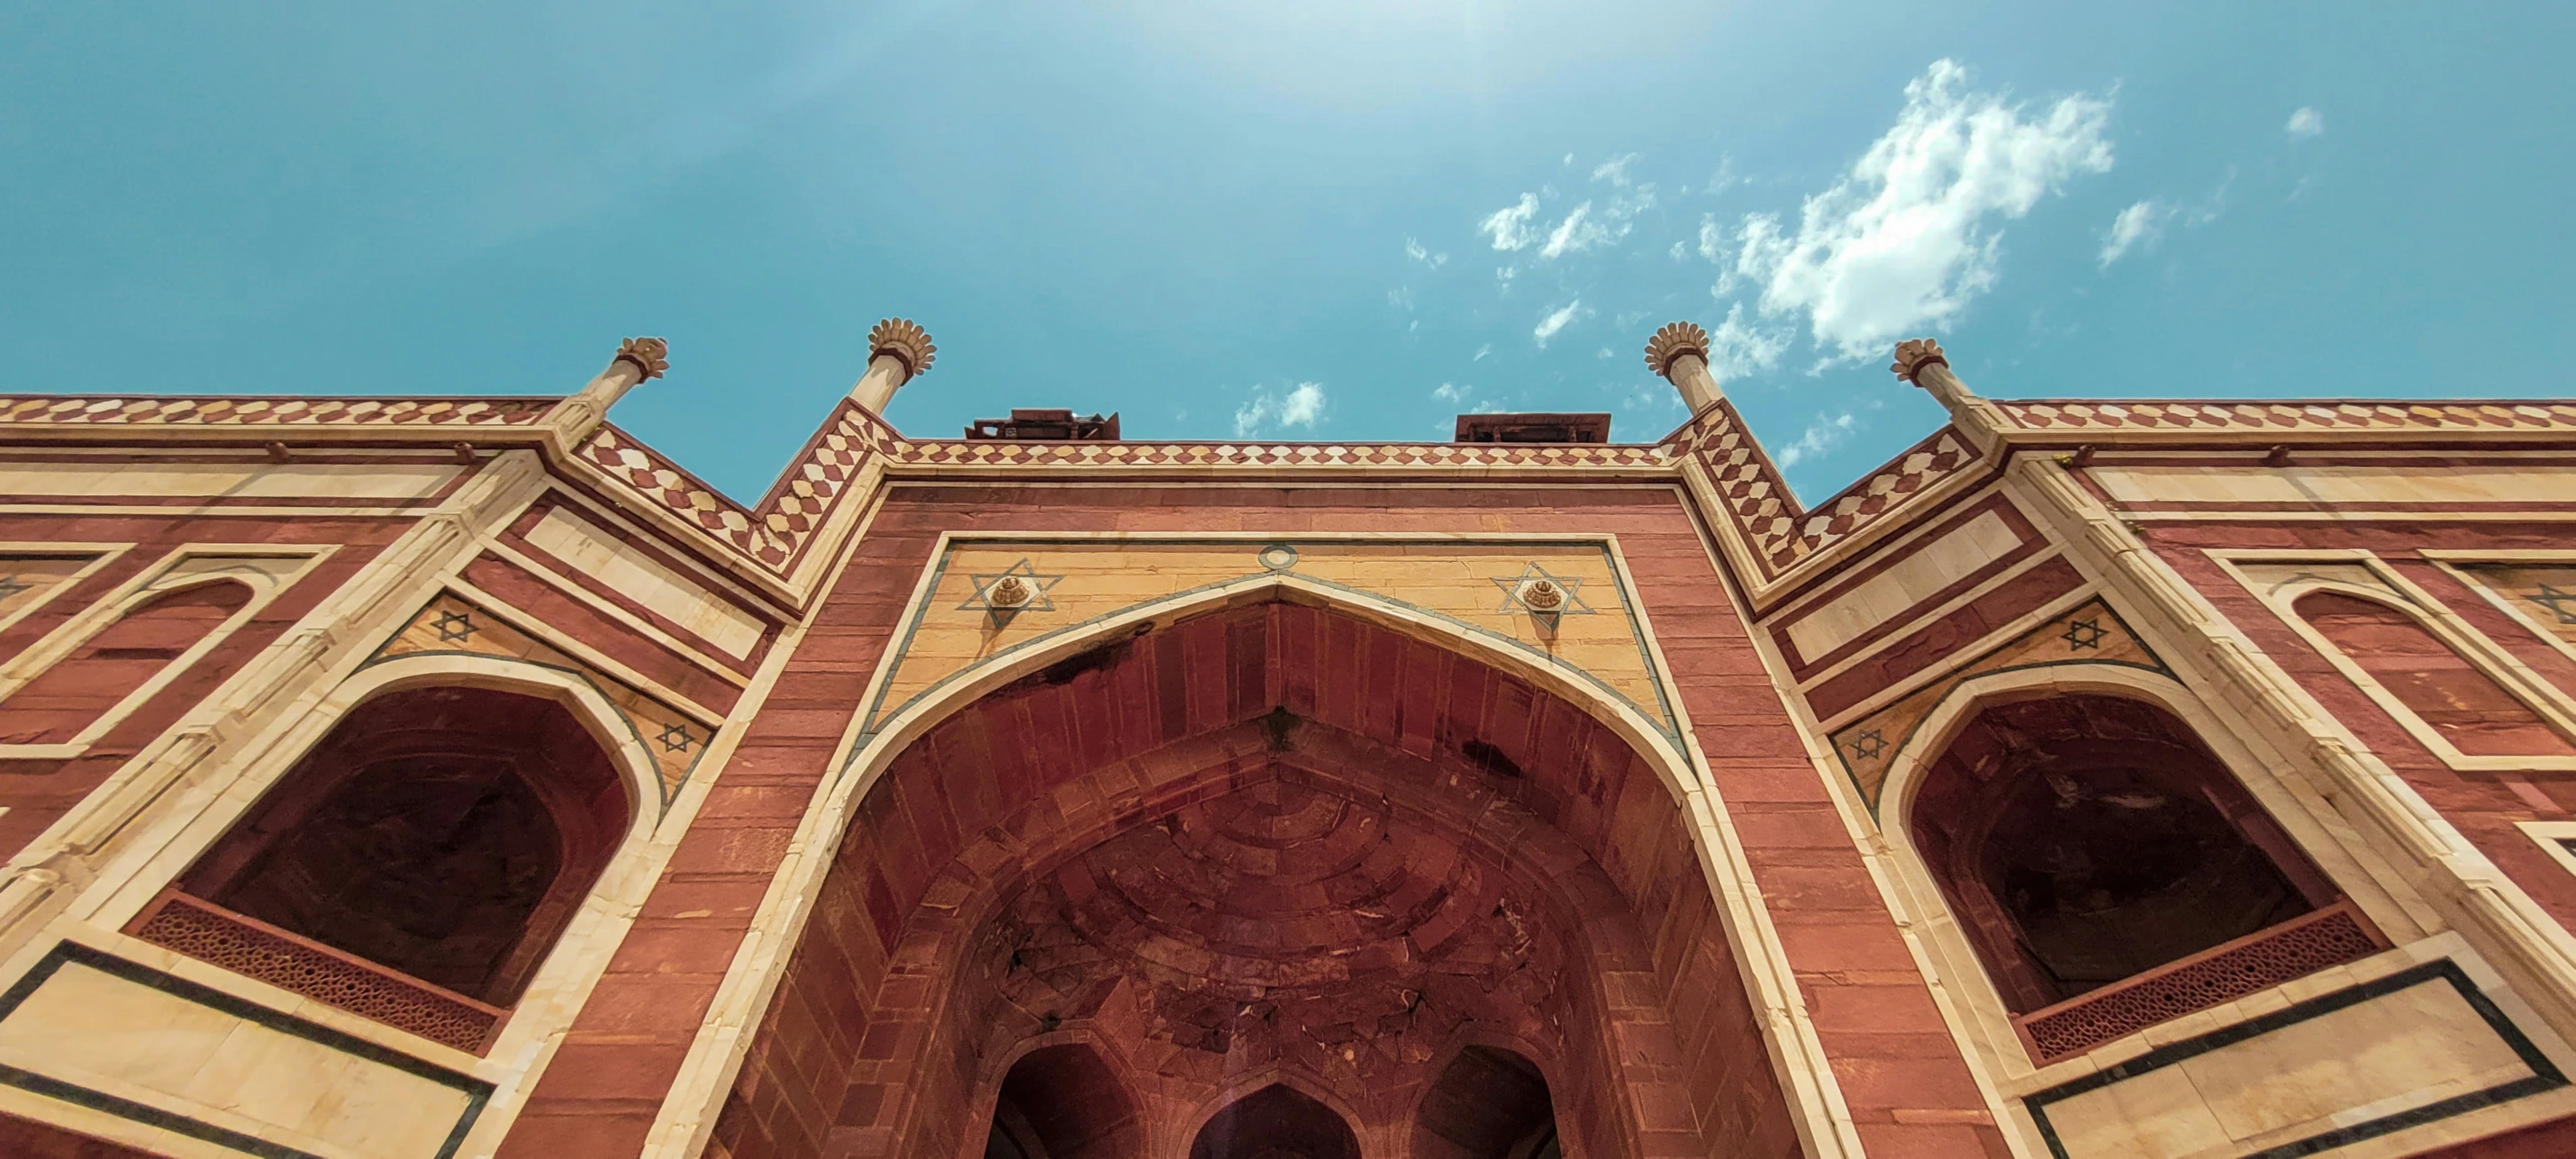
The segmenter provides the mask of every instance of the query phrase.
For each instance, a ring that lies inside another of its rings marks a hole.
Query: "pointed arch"
[[[1471,907],[1409,911],[1403,922],[1440,921],[1429,946],[1465,929],[1489,939],[1526,918],[1540,931],[1582,930],[1579,952],[1598,965],[1530,972],[1527,986],[1581,979],[1562,1051],[1601,1105],[1722,1103],[1718,1130],[1767,1139],[1806,1137],[1817,1113],[1789,1101],[1831,1082],[1827,1070],[1774,1062],[1814,1048],[1802,1007],[1750,998],[1779,955],[1714,883],[1728,854],[1710,826],[1711,802],[1669,738],[1564,676],[1389,605],[1272,576],[1108,615],[965,671],[870,732],[853,725],[844,772],[800,832],[834,861],[795,880],[812,923],[766,977],[776,980],[712,1134],[725,1145],[805,1155],[885,1133],[933,1153],[963,1146],[985,1060],[1015,1039],[1070,1021],[1153,1018],[1163,1084],[1211,1081],[1205,1065],[1167,1058],[1173,1048],[1226,1059],[1247,1018],[1303,1034],[1335,999],[1298,990],[1227,996],[1217,1010],[1185,981],[1150,1009],[1105,1013],[1097,978],[1017,949],[1127,944],[1076,922],[1057,940],[1055,911],[1115,885],[1116,863],[1201,823],[1175,814],[1203,805],[1305,816],[1307,808],[1456,819],[1464,856],[1494,862]],[[1405,1041],[1400,1064],[1359,1057],[1364,1041],[1335,1038],[1323,1064],[1343,1084],[1395,1064],[1407,1084],[1445,1045],[1453,1020]],[[1467,689],[1407,706],[1359,692],[1353,668],[1332,669],[1333,696],[1320,689],[1328,638],[1336,665],[1385,659],[1384,686]],[[868,1025],[900,1052],[832,1063],[816,1100],[805,1097],[834,1025]],[[1665,987],[1689,1005],[1678,1034],[1639,1040],[1616,1028],[1661,1006]],[[1633,1150],[1638,1126],[1627,1112],[1586,1117],[1592,1152]],[[1369,1020],[1410,1015],[1418,998],[1394,981]],[[1609,974],[1652,979],[1655,992],[1607,990]],[[943,964],[894,986],[893,962]],[[1401,1117],[1412,1109],[1410,1092],[1370,1114]],[[1510,880],[1530,897],[1497,903],[1493,889]],[[1333,770],[1380,770],[1342,785]]]
[[[1275,1149],[1310,1159],[1361,1159],[1362,1151],[1350,1108],[1293,1072],[1281,1072],[1259,1084],[1229,1084],[1226,1097],[1221,1097],[1195,1122],[1187,1159],[1254,1159]]]
[[[859,729],[841,771],[845,778],[855,773],[864,781],[887,758],[960,709],[1018,680],[1179,622],[1264,603],[1285,602],[1337,612],[1471,658],[1540,687],[1586,712],[1644,755],[1676,799],[1709,790],[1708,783],[1674,737],[1598,681],[1507,638],[1356,589],[1326,585],[1290,572],[1248,577],[1147,601],[1016,644],[944,678],[900,707],[876,727]],[[892,675],[896,657],[889,655],[868,687],[866,702],[873,702]]]
[[[2517,687],[2461,645],[2455,634],[2410,602],[2351,584],[2318,582],[2278,595],[2284,608],[2331,662],[2411,733],[2453,764],[2505,762],[2516,765],[2576,762],[2576,739],[2571,739],[2568,719],[2548,698]]]
[[[2048,1061],[2377,950],[2386,940],[2312,849],[2332,851],[2332,843],[2264,787],[2249,758],[2186,689],[2162,674],[2116,665],[2068,665],[2040,672],[2004,671],[1965,681],[1938,702],[1888,767],[1881,825],[1915,906],[1942,919],[1925,924],[1943,976],[1986,983],[1962,987],[1984,1016],[1970,1032],[2020,1067]],[[2077,909],[2088,916],[2034,928],[2063,879],[2015,884],[2009,874],[2043,871],[2099,885]],[[2216,888],[2247,913],[2211,916],[2163,895]],[[2199,853],[2157,860],[2152,851],[2106,853],[2085,843],[2102,840],[2199,848]],[[2010,840],[2011,817],[2030,823],[2034,807],[2046,816],[2047,841]],[[2247,875],[2239,888],[2201,880],[2212,873]],[[2036,869],[2022,863],[2044,854],[2055,859]],[[2143,1008],[2122,994],[2152,995]],[[2110,867],[2111,882],[2089,867]]]
[[[1418,1102],[1409,1127],[1409,1155],[1416,1159],[1520,1159],[1559,1132],[1553,1091],[1538,1063],[1518,1051],[1469,1043],[1452,1052]]]
[[[1067,1034],[1032,1041],[1007,1062],[986,1115],[992,1135],[1003,1137],[1028,1159],[1125,1159],[1147,1151],[1144,1112],[1122,1066],[1090,1036]],[[995,1153],[988,1142],[986,1155]]]
[[[470,1051],[488,1050],[505,1027],[541,1037],[555,1028],[507,1018],[522,996],[546,982],[597,971],[601,954],[556,954],[633,903],[650,882],[627,855],[650,836],[655,815],[652,760],[612,703],[574,674],[493,658],[441,655],[402,658],[363,668],[331,692],[255,768],[259,792],[227,796],[229,810],[197,821],[204,842],[190,867],[127,922],[129,932],[378,1021]],[[366,881],[368,905],[339,895]]]

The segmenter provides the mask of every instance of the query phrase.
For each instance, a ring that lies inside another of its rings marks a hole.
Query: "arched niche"
[[[580,720],[555,698],[483,687],[432,685],[389,690],[350,709],[174,886],[195,909],[246,918],[378,968],[496,1008],[514,1004],[629,830],[634,805],[620,772]],[[151,937],[150,913],[138,925]]]
[[[1087,1043],[1073,1042],[1042,1046],[1020,1057],[1009,1070],[998,1094],[984,1153],[987,1159],[1123,1159],[1144,1154],[1145,1134],[1138,1103],[1098,1051]]]
[[[1326,1103],[1371,1139],[1404,1139],[1419,1099],[1464,1033],[1527,1042],[1588,1114],[1580,1153],[1620,1154],[1639,1105],[1716,1106],[1708,1131],[1772,1152],[1796,1147],[1798,1138],[1674,777],[1604,716],[1430,631],[1352,613],[1282,585],[1275,598],[1216,603],[1139,633],[1112,623],[1090,646],[983,687],[870,762],[811,917],[711,1135],[725,1151],[814,1156],[861,1144],[938,1155],[982,1146],[988,1124],[977,1112],[1018,1046],[1066,1028],[1121,1037],[1156,1137],[1178,1147],[1195,1137],[1206,1098],[1266,1072]],[[854,1049],[859,1028],[894,1047],[889,1057]],[[1668,1019],[1672,1034],[1622,1031],[1628,1021]]]
[[[0,701],[0,744],[63,744],[75,741],[105,714],[205,640],[252,601],[256,594],[247,582],[223,579],[196,583],[144,599]]]
[[[2011,1012],[2026,1015],[2263,931],[2341,900],[2328,879],[2303,855],[2185,723],[2160,706],[2129,697],[2086,692],[1991,701],[1978,706],[1919,776],[1906,815],[1912,841]]]
[[[1410,1159],[1540,1159],[1540,1153],[1558,1144],[1553,1102],[1545,1077],[1534,1063],[1511,1050],[1470,1044],[1459,1051],[1425,1093],[1415,1114],[1410,1137]]]
[[[1188,1159],[1360,1159],[1360,1144],[1350,1124],[1328,1106],[1284,1083],[1264,1087],[1220,1110],[1200,1128],[1188,1151]]]
[[[2389,706],[2402,717],[2409,716],[2460,755],[2473,758],[2576,758],[2576,743],[2496,679],[2433,632],[2413,613],[2386,601],[2345,590],[2322,588],[2298,596],[2291,610],[2357,670],[2397,703]]]

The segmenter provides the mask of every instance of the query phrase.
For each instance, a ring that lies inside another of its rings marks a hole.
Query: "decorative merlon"
[[[936,347],[924,329],[910,319],[888,318],[877,323],[868,334],[872,359],[881,356],[892,356],[904,364],[906,379],[928,373],[935,358]]]

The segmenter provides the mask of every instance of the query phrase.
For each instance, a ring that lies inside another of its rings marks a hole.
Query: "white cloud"
[[[1668,254],[1671,260],[1678,262],[1684,260],[1689,243],[1682,241],[1676,241],[1669,247]]]
[[[1390,307],[1409,312],[1415,308],[1416,302],[1415,295],[1410,287],[1397,287],[1387,291],[1387,299]]]
[[[1606,224],[1591,217],[1592,202],[1588,200],[1577,205],[1551,232],[1538,256],[1551,260],[1570,252],[1581,252],[1618,240],[1630,231],[1625,223]]]
[[[1773,457],[1777,466],[1786,471],[1807,459],[1829,452],[1847,440],[1857,427],[1856,418],[1851,411],[1835,414],[1818,414],[1797,440],[1781,448]]]
[[[1797,233],[1790,238],[1771,215],[1749,215],[1739,233],[1738,272],[1763,284],[1763,314],[1803,313],[1817,345],[1829,348],[1834,361],[1872,357],[1909,332],[1946,326],[1997,279],[2000,232],[1989,228],[1989,217],[2016,219],[2079,175],[2107,171],[2114,161],[2106,129],[2108,101],[2078,93],[2040,112],[1967,87],[1967,69],[1944,58],[1906,87],[1906,103],[1895,124],[1832,187],[1805,200]]]
[[[1732,154],[1721,155],[1719,168],[1704,185],[1704,194],[1712,196],[1721,193],[1736,185],[1747,183],[1747,179],[1735,173]]]
[[[1409,260],[1420,263],[1429,268],[1437,269],[1449,259],[1447,253],[1433,253],[1419,243],[1414,237],[1408,236],[1405,241],[1405,252]]]
[[[1722,383],[1738,380],[1772,369],[1786,352],[1794,337],[1794,330],[1764,327],[1745,321],[1743,304],[1738,302],[1731,305],[1724,321],[1710,335],[1709,370]]]
[[[1698,231],[1696,249],[1703,259],[1713,263],[1720,262],[1724,256],[1724,229],[1717,224],[1715,213],[1704,214]]]
[[[1462,385],[1444,382],[1432,392],[1434,398],[1455,404],[1463,402],[1473,391],[1472,385]]]
[[[1280,427],[1303,427],[1311,430],[1323,416],[1327,400],[1320,383],[1303,381],[1281,395],[1264,388],[1255,388],[1251,397],[1238,407],[1235,413],[1235,432],[1238,438],[1248,438],[1260,433],[1274,423]]]
[[[1551,338],[1570,324],[1590,315],[1591,311],[1584,307],[1578,297],[1561,308],[1546,315],[1533,330],[1533,337],[1539,347],[1544,348]]]
[[[2301,107],[2292,114],[2285,126],[2285,131],[2294,139],[2309,139],[2320,135],[2326,130],[2321,112],[2313,107]]]
[[[2145,200],[2136,203],[2121,212],[2112,223],[2099,256],[2099,265],[2106,269],[2138,244],[2152,242],[2161,232],[2164,223],[2176,210],[2153,200]]]
[[[1597,181],[1608,180],[1614,187],[1625,188],[1631,183],[1626,168],[1639,158],[1640,154],[1630,153],[1607,160],[1592,171],[1591,179]]]
[[[1478,224],[1477,233],[1491,235],[1494,250],[1515,251],[1528,247],[1535,238],[1530,226],[1538,211],[1538,199],[1534,194],[1523,193],[1516,205],[1491,213]]]
[[[1492,346],[1489,342],[1481,345],[1470,360],[1473,361],[1479,361],[1487,357],[1492,351]]]

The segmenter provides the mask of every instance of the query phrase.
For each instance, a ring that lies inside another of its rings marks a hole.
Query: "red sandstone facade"
[[[1533,1159],[1663,1156],[2557,1155],[2576,1150],[2576,546],[2576,406],[2548,403],[1995,402],[1969,392],[1930,343],[1905,343],[1894,368],[1954,416],[1913,450],[1812,510],[1797,503],[1707,373],[1704,334],[1667,326],[1647,352],[1696,413],[1658,444],[1602,443],[1586,415],[1533,416],[1448,445],[1117,442],[1112,420],[1030,411],[963,441],[906,438],[876,413],[932,356],[917,326],[886,324],[859,385],[760,504],[741,508],[602,420],[619,395],[663,370],[661,343],[636,342],[567,399],[0,399],[0,1150],[43,1157],[149,1155]]]

